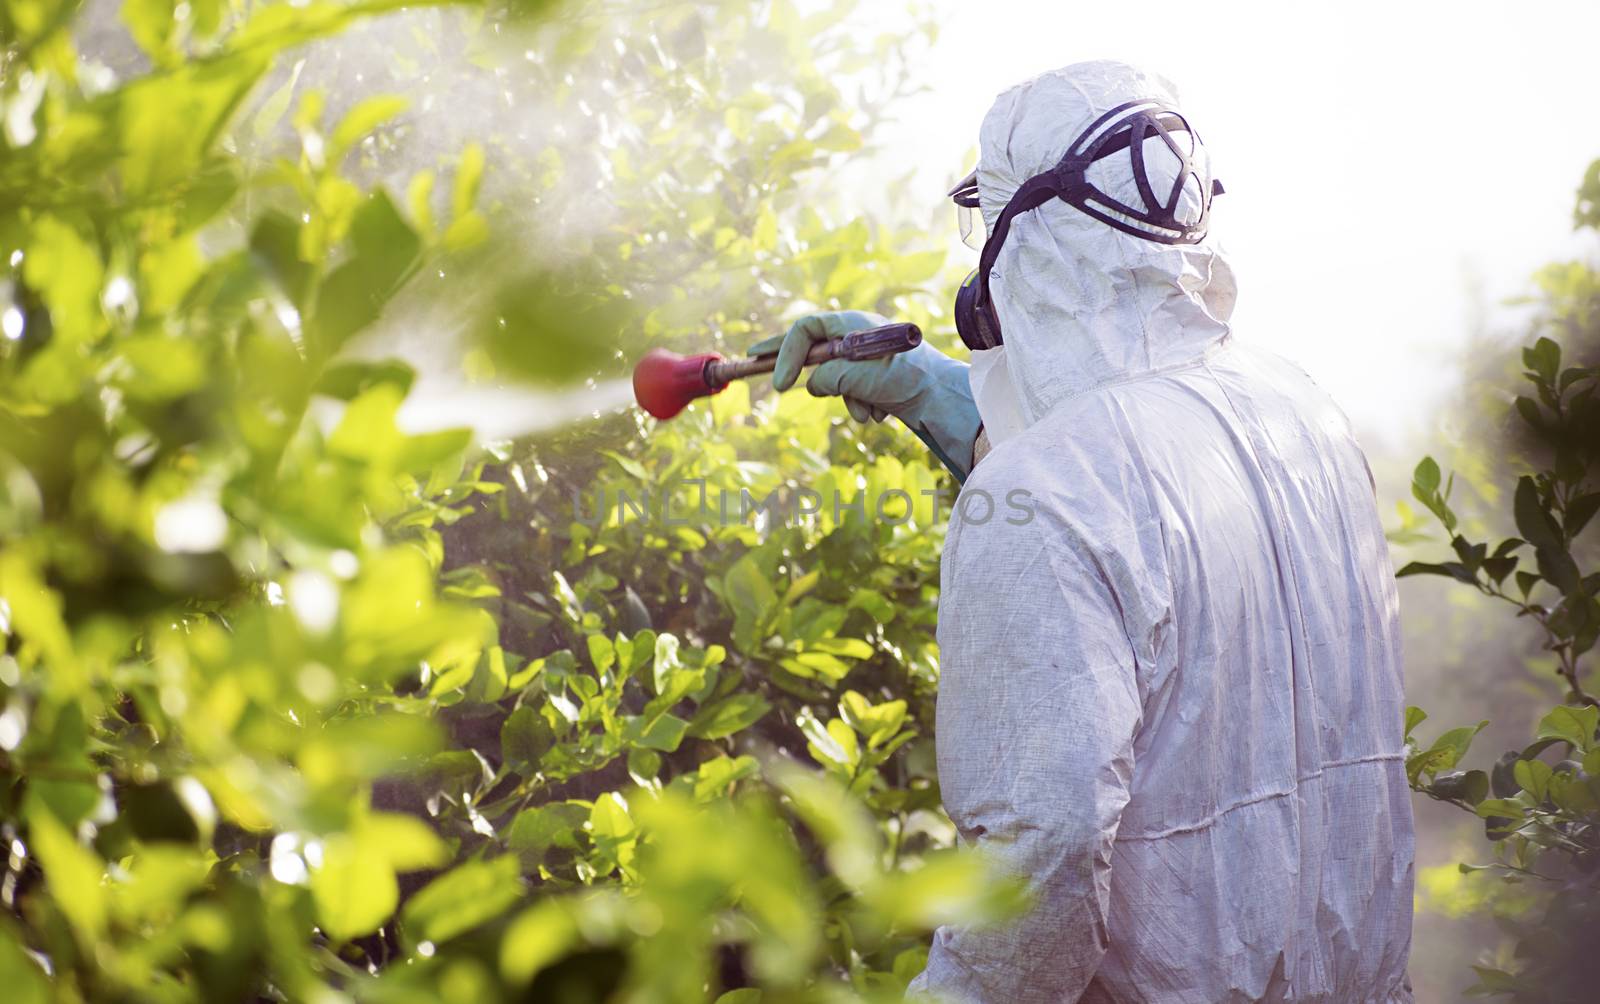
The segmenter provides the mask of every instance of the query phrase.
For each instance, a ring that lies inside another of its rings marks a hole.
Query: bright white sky
[[[1149,67],[1175,82],[1228,190],[1213,212],[1214,229],[1229,251],[1242,288],[1235,330],[1298,361],[1345,407],[1367,438],[1392,446],[1430,430],[1429,409],[1454,383],[1454,365],[1482,308],[1502,327],[1515,319],[1495,305],[1526,290],[1529,273],[1551,259],[1588,252],[1570,228],[1574,192],[1586,166],[1600,155],[1600,114],[1595,113],[1594,46],[1600,35],[1600,4],[1340,0],[1323,4],[1197,2],[1051,3],[1038,0],[937,0],[943,11],[941,35],[920,75],[934,89],[912,101],[880,136],[897,172],[920,163],[915,195],[936,201],[964,170],[982,117],[998,92],[1041,71],[1090,58],[1117,58]],[[866,17],[887,29],[897,25],[900,4],[865,0]]]

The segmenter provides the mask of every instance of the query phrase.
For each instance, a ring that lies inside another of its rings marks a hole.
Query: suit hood
[[[1236,293],[1232,271],[1212,238],[1187,246],[1164,245],[1117,231],[1055,198],[1016,217],[990,276],[990,288],[1005,340],[1005,361],[1023,419],[1030,426],[1063,401],[1095,387],[1190,363],[1227,335]],[[1122,63],[1103,61],[1076,64],[1040,75],[1001,94],[982,122],[977,177],[981,209],[990,232],[1009,199],[1025,181],[1054,167],[1074,140],[1103,113],[1134,99],[1157,99],[1177,108],[1176,91],[1162,78]],[[1143,205],[1128,156],[1110,156],[1092,166],[1088,179],[1104,192],[1131,206]],[[1156,191],[1170,189],[1181,165],[1158,137],[1144,142],[1148,175]],[[1196,134],[1179,132],[1179,141],[1195,143],[1192,160],[1206,172],[1182,199],[1195,201],[1210,184],[1209,160]]]

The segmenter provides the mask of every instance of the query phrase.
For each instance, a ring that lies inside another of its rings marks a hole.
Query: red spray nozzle
[[[776,353],[726,362],[720,354],[710,353],[684,357],[660,347],[646,353],[636,365],[632,378],[636,402],[651,416],[664,420],[676,416],[694,399],[717,393],[733,380],[774,371]],[[804,360],[809,367],[836,358],[856,360],[878,359],[914,348],[923,340],[920,330],[915,324],[901,322],[853,332],[845,336],[813,344]]]
[[[686,357],[662,348],[655,348],[647,352],[636,365],[632,378],[635,398],[640,407],[657,419],[665,420],[676,416],[694,399],[719,392],[727,383],[711,384],[706,377],[707,365],[721,361],[723,357],[714,352]]]

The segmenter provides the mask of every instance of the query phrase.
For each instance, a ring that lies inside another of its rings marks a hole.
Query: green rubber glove
[[[922,439],[959,481],[964,481],[973,466],[973,446],[982,423],[968,382],[967,367],[924,342],[908,352],[873,360],[831,360],[812,369],[805,388],[815,396],[842,396],[851,415],[859,421],[880,421],[893,414]],[[778,350],[772,385],[781,392],[795,385],[812,344],[889,323],[886,318],[863,311],[811,313],[795,322],[785,335],[764,341],[749,349],[750,356],[768,355]]]

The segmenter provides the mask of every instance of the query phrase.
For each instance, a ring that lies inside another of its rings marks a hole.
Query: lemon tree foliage
[[[1453,483],[1430,456],[1415,467],[1412,494],[1449,535],[1452,552],[1445,561],[1409,563],[1399,575],[1441,575],[1470,586],[1537,625],[1563,698],[1537,722],[1530,744],[1502,755],[1489,771],[1457,769],[1475,736],[1487,723],[1451,728],[1427,744],[1412,735],[1428,716],[1416,707],[1407,714],[1408,772],[1414,789],[1482,816],[1494,857],[1486,863],[1462,863],[1462,873],[1487,872],[1503,878],[1499,912],[1517,940],[1507,962],[1475,967],[1479,980],[1472,993],[1530,1001],[1588,1001],[1600,975],[1592,949],[1600,926],[1600,706],[1593,653],[1600,634],[1600,584],[1592,526],[1600,505],[1600,373],[1592,356],[1600,342],[1600,279],[1590,266],[1576,263],[1549,267],[1538,276],[1543,302],[1541,325],[1556,337],[1540,337],[1520,354],[1526,386],[1513,404],[1525,467],[1510,498],[1515,536],[1473,540],[1451,503]],[[1593,228],[1600,177],[1599,161],[1589,171],[1579,197],[1576,223]]]
[[[395,420],[413,381],[405,364],[355,361],[343,352],[395,299],[445,295],[419,279],[511,246],[495,226],[521,192],[556,203],[604,160],[608,214],[583,223],[556,212],[540,237],[545,258],[491,288],[478,365],[561,385],[623,366],[611,353],[640,339],[744,344],[807,305],[873,308],[938,329],[945,255],[927,234],[854,221],[831,208],[830,173],[874,122],[831,80],[866,70],[885,100],[907,88],[899,41],[861,43],[838,25],[847,8],[802,14],[787,4],[477,10],[449,24],[491,69],[502,38],[517,36],[520,86],[582,116],[602,139],[539,152],[467,135],[440,166],[402,157],[409,95],[316,86],[320,64],[303,48],[400,6],[387,0],[308,4],[124,3],[119,18],[140,52],[120,81],[78,59],[73,2],[6,0],[0,7],[0,321],[0,828],[9,856],[0,885],[0,976],[8,1000],[890,1000],[920,967],[933,924],[1002,915],[1013,898],[968,861],[943,854],[953,836],[938,810],[931,741],[937,553],[951,487],[903,434],[847,425],[834,404],[732,388],[665,427],[623,415],[483,454],[464,431],[406,434]]]

